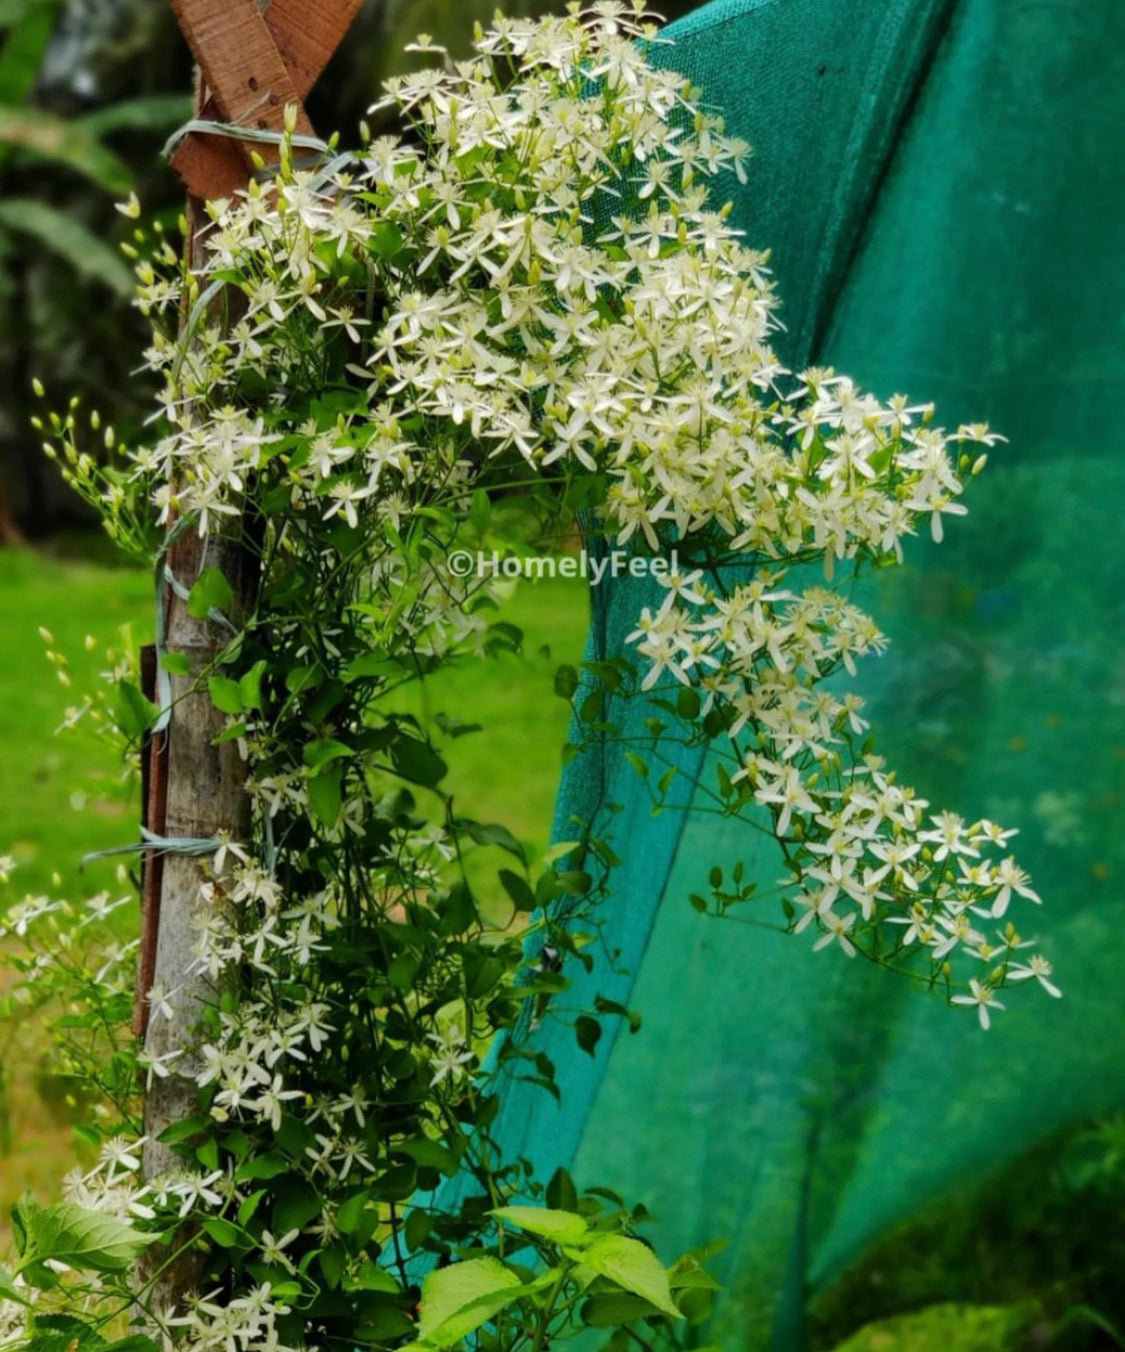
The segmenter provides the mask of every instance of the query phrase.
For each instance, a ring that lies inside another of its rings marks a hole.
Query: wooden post
[[[165,731],[150,741],[144,812],[150,830],[158,836],[246,841],[251,827],[244,766],[233,743],[216,743],[227,721],[205,692],[191,692],[197,678],[207,671],[230,638],[218,625],[191,617],[180,591],[190,587],[205,567],[219,568],[234,590],[228,617],[239,626],[251,611],[259,582],[257,544],[242,534],[200,536],[190,528],[169,543],[166,564],[177,586],[164,586],[165,651],[187,657],[191,675],[172,678],[172,715]],[[287,104],[297,106],[297,131],[312,133],[301,102],[359,9],[362,0],[276,0],[260,8],[256,0],[170,0],[198,64],[196,116],[260,130],[282,130]],[[197,1112],[193,1029],[203,1005],[213,994],[201,976],[191,975],[196,919],[208,903],[203,887],[211,861],[184,854],[150,852],[144,868],[142,940],[135,1027],[144,1036],[146,1053],[170,1073],[153,1076],[145,1098],[144,1176],[152,1179],[181,1163],[158,1137],[172,1123]],[[270,146],[217,135],[192,133],[181,145],[174,162],[188,189],[188,260],[198,270],[205,258],[205,200],[229,196],[247,183],[252,148],[271,161]],[[190,1252],[164,1270],[152,1294],[155,1305],[176,1312],[196,1286],[198,1265]],[[172,1018],[149,1018],[146,996],[155,985],[174,1012]],[[148,1255],[141,1277],[159,1267],[167,1255]]]

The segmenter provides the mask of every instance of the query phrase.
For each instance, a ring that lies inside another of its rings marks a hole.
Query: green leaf
[[[43,1207],[28,1196],[19,1202],[19,1211],[26,1230],[26,1251],[21,1261],[21,1269],[31,1261],[40,1262],[49,1258],[81,1270],[106,1273],[127,1270],[156,1238],[138,1231],[113,1217],[66,1202]]]
[[[108,1344],[103,1348],[101,1352],[160,1352],[159,1345],[146,1335],[134,1334]]]
[[[479,534],[484,534],[488,527],[491,516],[491,502],[487,492],[481,488],[477,488],[472,495],[469,517],[469,522],[472,528]]]
[[[12,1207],[10,1213],[11,1226],[17,1255],[22,1258],[27,1254],[29,1241],[26,1221],[20,1203],[16,1202]]]
[[[414,1323],[403,1311],[389,1307],[373,1308],[364,1314],[364,1323],[356,1329],[352,1341],[365,1346],[377,1348],[381,1352],[390,1343],[415,1331]],[[422,1349],[426,1352],[432,1352],[432,1345],[413,1343],[405,1346],[399,1344],[400,1352],[406,1352],[406,1346]]]
[[[228,678],[220,677],[211,677],[208,681],[208,686],[212,703],[221,711],[230,715],[239,715],[243,710],[243,705],[240,687],[238,682]]]
[[[268,667],[267,661],[263,659],[256,662],[239,680],[239,689],[244,709],[262,710],[262,700],[261,685],[262,679]]]
[[[212,609],[224,610],[233,600],[233,591],[230,584],[221,571],[214,567],[204,568],[190,591],[187,602],[187,610],[191,617],[202,620],[208,617]]]
[[[305,765],[312,770],[319,771],[326,765],[337,759],[350,757],[355,753],[352,748],[334,739],[317,739],[306,744],[303,750],[303,760]]]
[[[636,1320],[661,1313],[652,1303],[637,1295],[622,1291],[618,1292],[607,1292],[593,1296],[582,1305],[581,1314],[582,1322],[592,1328],[614,1327]]]
[[[643,780],[647,779],[649,774],[649,765],[642,757],[635,753],[629,752],[624,753],[625,758],[632,767],[639,777]]]
[[[336,1214],[337,1228],[342,1235],[349,1235],[359,1228],[368,1201],[370,1197],[370,1189],[362,1189],[349,1196],[339,1207]]]
[[[14,147],[34,156],[71,168],[111,193],[126,194],[132,186],[132,175],[126,163],[81,122],[67,119],[41,109],[0,104],[0,144]]]
[[[554,693],[561,698],[568,700],[572,699],[578,688],[579,681],[577,669],[573,666],[568,664],[559,667],[554,676]]]
[[[160,664],[163,670],[174,676],[186,677],[191,675],[191,663],[184,653],[170,652],[162,654]]]
[[[519,654],[522,650],[523,632],[519,627],[505,621],[497,621],[488,626],[488,637],[485,645],[487,651],[508,651]]]
[[[701,709],[701,700],[699,695],[694,689],[684,688],[679,691],[677,698],[677,710],[681,717],[690,721],[698,717]]]
[[[573,1212],[529,1206],[511,1206],[497,1209],[490,1213],[501,1221],[515,1226],[530,1234],[534,1234],[560,1244],[571,1245],[580,1245],[587,1236],[589,1227],[583,1217]]]
[[[377,224],[370,237],[370,247],[381,259],[390,260],[401,250],[404,242],[402,234],[394,224],[390,222],[384,221]]]
[[[373,1291],[397,1295],[401,1294],[401,1287],[391,1273],[377,1264],[367,1261],[362,1264],[358,1273],[352,1278],[345,1282],[345,1289]]]
[[[412,1251],[417,1250],[425,1240],[433,1228],[434,1222],[434,1215],[420,1208],[416,1208],[408,1215],[403,1228],[403,1235],[408,1249]]]
[[[250,1157],[238,1166],[235,1177],[237,1182],[254,1181],[266,1181],[290,1170],[292,1166],[290,1161],[283,1155],[277,1152],[269,1152],[264,1154]]]
[[[219,1217],[212,1217],[202,1222],[202,1228],[221,1248],[230,1249],[239,1247],[243,1242],[245,1237],[239,1227],[231,1222]]]
[[[159,712],[157,707],[143,695],[135,683],[123,679],[116,682],[116,692],[117,696],[114,713],[118,726],[128,739],[135,739],[143,735],[155,720]]]
[[[568,870],[555,874],[555,880],[558,888],[569,895],[584,895],[589,891],[593,883],[593,879],[589,873],[583,870]]]
[[[482,724],[476,723],[465,723],[443,712],[438,712],[434,717],[434,721],[444,735],[455,738],[483,730]]]
[[[576,1039],[581,1050],[593,1057],[602,1035],[602,1027],[598,1020],[586,1015],[578,1017],[575,1024]]]
[[[342,679],[348,683],[365,678],[391,678],[401,674],[402,668],[399,663],[379,651],[362,654],[349,663],[342,673]]]
[[[477,947],[470,947],[463,950],[462,959],[466,994],[473,999],[479,999],[495,988],[504,975],[505,967],[501,960],[488,954],[487,950]]]
[[[715,1292],[710,1289],[691,1285],[680,1290],[677,1297],[682,1317],[693,1325],[705,1322],[710,1316],[713,1310],[715,1299]]]
[[[423,1281],[419,1329],[420,1338],[438,1348],[450,1347],[486,1322],[525,1291],[518,1276],[495,1258],[483,1257],[464,1261],[429,1273]]]
[[[323,1202],[319,1195],[303,1182],[298,1182],[286,1189],[285,1194],[278,1197],[274,1205],[272,1230],[276,1234],[283,1234],[294,1228],[301,1229],[311,1221],[323,1213]]]
[[[29,198],[6,197],[0,204],[0,226],[30,237],[35,244],[59,256],[86,280],[104,284],[125,300],[131,297],[134,290],[134,276],[117,251],[73,216],[45,203]]]
[[[267,1189],[262,1188],[250,1193],[240,1205],[236,1214],[236,1223],[244,1229],[248,1226],[263,1201],[269,1194]]]
[[[547,1185],[545,1195],[548,1207],[562,1211],[578,1211],[578,1194],[570,1174],[566,1169],[560,1166],[552,1176]]]
[[[584,1266],[607,1278],[625,1290],[649,1302],[663,1313],[679,1319],[680,1312],[672,1300],[668,1275],[656,1255],[645,1245],[636,1239],[619,1235],[603,1235],[598,1237],[583,1251],[582,1262]]]
[[[340,1243],[335,1243],[321,1251],[318,1261],[328,1289],[335,1290],[339,1287],[346,1264],[347,1255],[344,1246]]]
[[[285,684],[288,691],[293,694],[300,694],[314,689],[322,683],[324,673],[319,667],[304,665],[291,668],[285,678]]]
[[[447,766],[443,759],[426,744],[411,737],[401,737],[391,748],[391,759],[397,772],[407,779],[426,787],[435,787],[447,773]]]
[[[0,50],[0,104],[11,106],[23,104],[33,92],[46,51],[54,31],[58,6],[55,0],[4,0],[0,7],[0,26],[11,28]]]
[[[534,911],[536,905],[535,895],[527,881],[521,876],[508,869],[500,869],[498,875],[501,882],[517,911],[524,912]]]
[[[492,845],[502,848],[526,864],[526,851],[508,828],[499,824],[485,824],[465,818],[455,818],[452,824],[454,830],[465,833],[474,843],[487,846]]]
[[[342,773],[339,767],[309,779],[306,786],[310,803],[317,816],[325,826],[332,827],[338,819],[342,801]]]
[[[162,1131],[157,1139],[162,1143],[171,1144],[181,1143],[212,1132],[217,1125],[211,1117],[198,1115],[176,1120]]]
[[[429,1138],[395,1143],[392,1149],[392,1154],[406,1156],[420,1166],[434,1168],[451,1177],[457,1170],[458,1158],[450,1148],[435,1140]]]

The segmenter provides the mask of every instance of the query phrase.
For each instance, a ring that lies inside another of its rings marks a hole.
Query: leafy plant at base
[[[300,168],[286,138],[275,177],[213,207],[203,271],[183,270],[166,242],[139,263],[142,306],[155,322],[150,364],[165,376],[163,436],[102,473],[78,447],[76,409],[46,424],[70,481],[103,511],[113,536],[152,562],[180,532],[237,540],[256,557],[258,589],[246,616],[231,617],[234,582],[215,566],[169,582],[226,646],[205,669],[166,652],[171,717],[182,699],[209,697],[242,755],[253,824],[249,838],[159,843],[212,859],[200,888],[194,965],[181,988],[148,992],[152,1020],[183,1020],[205,992],[193,1046],[136,1055],[150,1080],[175,1076],[192,1085],[196,1110],[163,1133],[184,1167],[137,1181],[138,1157],[112,1138],[73,1201],[139,1221],[164,1247],[196,1255],[199,1293],[168,1309],[105,1272],[92,1292],[69,1280],[59,1295],[44,1250],[22,1275],[49,1287],[39,1304],[89,1299],[109,1322],[129,1309],[147,1335],[183,1348],[456,1347],[536,1352],[584,1327],[616,1329],[608,1345],[678,1346],[683,1318],[705,1319],[713,1286],[695,1255],[666,1269],[635,1233],[645,1214],[557,1174],[545,1190],[525,1161],[502,1159],[491,1131],[507,1081],[521,1077],[563,1094],[533,1034],[542,1017],[564,1018],[593,1055],[605,1016],[636,1018],[606,999],[585,1010],[565,1003],[573,963],[589,970],[618,855],[610,811],[537,866],[504,825],[476,821],[445,785],[462,726],[402,711],[395,698],[447,665],[520,648],[520,630],[495,617],[500,580],[451,568],[458,550],[508,550],[517,534],[494,504],[516,493],[544,536],[580,512],[593,548],[605,537],[666,588],[618,656],[557,672],[554,689],[575,708],[573,751],[619,746],[661,810],[678,784],[663,755],[674,741],[721,746],[714,809],[774,832],[790,868],[781,906],[787,928],[890,966],[922,953],[915,974],[988,1020],[1004,984],[1035,980],[1053,995],[1050,969],[1003,919],[1014,896],[1038,901],[995,824],[933,813],[872,754],[857,698],[830,693],[823,682],[885,644],[873,622],[828,585],[793,589],[789,569],[819,560],[827,575],[892,564],[921,516],[938,539],[974,462],[960,447],[995,440],[982,428],[937,431],[928,408],[875,401],[829,370],[788,377],[768,347],[775,303],[763,256],[746,249],[706,197],[707,179],[746,158],[680,76],[648,66],[642,44],[656,39],[640,13],[602,2],[589,15],[532,23],[497,20],[468,65],[389,82],[389,97],[414,134]],[[738,867],[691,904],[722,915],[756,895]],[[646,738],[627,743],[617,718],[626,699],[652,707]],[[469,875],[478,854],[500,861],[491,897]],[[136,733],[157,712],[127,700]],[[506,896],[512,924],[488,918]]]

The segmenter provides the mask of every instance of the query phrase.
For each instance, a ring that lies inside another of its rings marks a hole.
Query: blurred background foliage
[[[0,0],[0,706],[0,854],[10,847],[18,859],[20,889],[45,890],[56,873],[71,891],[88,894],[113,882],[111,864],[76,871],[81,853],[125,841],[132,833],[134,790],[89,733],[49,739],[80,689],[93,686],[107,648],[143,638],[150,613],[150,578],[119,567],[41,452],[28,424],[36,374],[61,398],[77,394],[115,421],[126,437],[137,432],[151,404],[145,381],[134,374],[145,343],[143,325],[129,305],[131,277],[116,247],[131,228],[112,205],[131,190],[171,226],[182,208],[182,190],[158,154],[166,138],[190,114],[191,65],[168,6],[158,0]],[[1113,1117],[1058,1136],[902,1223],[816,1301],[810,1312],[810,1347],[818,1352],[1100,1352],[1125,1345],[1125,1119]],[[513,599],[511,618],[528,632],[527,653],[550,643],[554,654],[515,660],[503,677],[465,670],[440,693],[449,710],[500,729],[505,774],[497,776],[497,744],[482,740],[459,768],[465,789],[530,842],[545,845],[558,764],[537,751],[565,740],[565,707],[548,696],[553,662],[578,660],[588,614],[583,584],[530,587]],[[422,31],[462,55],[474,21],[491,17],[493,0],[370,0],[308,103],[317,130],[352,133],[386,76],[402,68],[404,44]],[[28,1186],[47,1190],[72,1161],[69,1126],[76,1110],[44,1061],[18,1062],[0,1041],[0,1204],[12,1201]],[[74,690],[54,681],[34,631],[45,624],[70,660]],[[965,654],[923,655],[928,691],[950,665],[950,689],[963,685]],[[993,539],[1000,565],[1010,568],[1022,545],[1018,529]],[[536,0],[507,0],[506,13],[530,14],[563,7]],[[924,711],[901,702],[892,717],[917,729]],[[660,11],[672,19],[695,7],[693,0],[664,0]],[[936,726],[930,752],[940,760],[952,751]]]

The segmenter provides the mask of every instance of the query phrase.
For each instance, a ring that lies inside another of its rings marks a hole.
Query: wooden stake
[[[149,1006],[147,997],[155,980],[156,940],[159,922],[160,892],[163,873],[163,855],[158,851],[150,851],[141,856],[141,938],[132,1022],[133,1034],[143,1039],[147,1030]],[[148,737],[142,750],[142,824],[153,835],[164,836],[166,828],[167,764],[167,732],[163,730]],[[157,697],[157,654],[155,645],[146,645],[141,652],[142,693],[153,703]]]
[[[197,923],[210,906],[205,889],[213,858],[152,851],[146,856],[142,900],[142,941],[134,1019],[149,1059],[165,1070],[151,1077],[145,1093],[142,1172],[146,1180],[182,1167],[182,1162],[159,1137],[172,1123],[198,1113],[196,1030],[201,1014],[218,995],[204,974],[193,970]],[[226,726],[226,716],[213,705],[206,684],[194,689],[230,640],[217,623],[193,618],[177,589],[164,585],[165,650],[188,658],[189,675],[171,678],[172,713],[165,732],[152,740],[146,811],[155,834],[176,838],[248,840],[250,828],[249,801],[244,789],[246,770],[234,742],[217,743]],[[229,619],[240,626],[254,604],[259,560],[244,538],[213,535],[203,538],[191,530],[171,542],[166,560],[172,576],[188,590],[205,567],[219,568],[233,589]],[[152,1303],[167,1313],[179,1314],[198,1285],[200,1253],[188,1248],[170,1263],[163,1247],[147,1251],[138,1267],[141,1283],[153,1276]],[[189,247],[195,267],[202,261],[203,204],[189,202]],[[155,986],[173,1015],[152,1017],[147,997]],[[191,1235],[181,1232],[175,1244],[183,1247]]]

